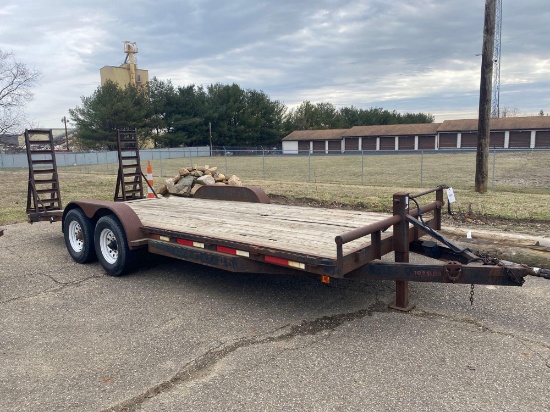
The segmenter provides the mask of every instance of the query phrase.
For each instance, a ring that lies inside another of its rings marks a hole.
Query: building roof
[[[531,116],[527,117],[518,117],[492,118],[490,121],[490,130],[523,130],[546,129],[550,129],[550,116]],[[477,131],[478,127],[478,119],[462,119],[460,120],[447,120],[442,123],[437,132],[449,132],[472,131]]]
[[[284,141],[294,141],[327,140],[341,140],[343,136],[344,132],[349,131],[349,129],[330,129],[326,130],[300,130],[294,131],[282,139]]]
[[[400,124],[382,125],[360,126],[355,126],[345,132],[343,137],[383,136],[418,135],[436,135],[441,123],[422,123],[420,124]]]
[[[436,135],[440,132],[466,132],[477,131],[478,125],[478,119],[460,119],[458,120],[446,120],[440,123],[402,124],[359,126],[355,126],[350,129],[306,130],[294,131],[281,140],[285,141],[340,140],[345,137],[363,137],[421,135]],[[490,122],[490,127],[492,131],[507,130],[550,130],[550,116],[530,116],[522,117],[493,118]]]

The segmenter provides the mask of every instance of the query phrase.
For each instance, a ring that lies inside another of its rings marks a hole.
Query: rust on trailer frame
[[[411,241],[416,241],[422,236],[430,233],[423,229],[416,226],[409,228],[408,216],[416,217],[433,210],[434,218],[427,223],[428,227],[437,230],[441,228],[441,209],[443,205],[443,185],[411,196],[407,193],[397,193],[393,195],[393,216],[381,221],[340,235],[335,238],[337,246],[337,260],[338,274],[343,275],[348,272],[349,264],[343,254],[342,245],[364,236],[371,235],[371,245],[370,256],[358,259],[370,261],[379,258],[384,254],[394,251],[396,263],[409,263],[409,245]],[[411,310],[414,306],[409,300],[408,280],[396,279],[396,298],[395,303],[390,305],[392,308],[405,311]],[[416,198],[436,192],[436,201],[410,211],[408,201],[412,198]],[[385,230],[393,225],[393,236],[381,242],[381,232]],[[420,229],[425,233],[420,235]],[[364,256],[368,255],[365,249]]]
[[[229,248],[246,252],[246,258],[264,263],[268,260],[273,264],[278,262],[270,257],[295,262],[301,262],[303,273],[307,273],[338,278],[344,278],[345,274],[363,266],[367,263],[395,250],[393,236],[382,239],[381,231],[401,220],[401,217],[391,217],[336,237],[337,243],[337,259],[278,249],[225,239],[146,226],[142,228],[144,235],[151,240],[159,240],[172,245],[170,254],[185,260],[188,253],[184,245],[200,244],[201,251],[195,253],[218,251],[222,248]],[[360,237],[366,233],[371,233],[371,243],[353,249],[344,255],[340,243],[346,243]],[[441,207],[441,202],[434,202],[421,207],[421,213],[426,213]],[[422,234],[416,227],[410,227],[408,237],[413,240],[418,240]],[[439,224],[435,218],[427,222],[428,227],[434,228]],[[418,210],[412,209],[409,214],[418,216]],[[207,257],[201,261],[208,261]],[[177,252],[180,247],[182,252]],[[216,266],[215,262],[210,265]]]
[[[409,199],[413,199],[424,196],[428,194],[433,193],[435,192],[437,197],[437,193],[441,193],[442,195],[442,190],[448,188],[448,186],[444,185],[440,185],[433,188],[431,188],[419,193],[415,194],[409,194]],[[443,200],[441,196],[441,199],[436,199],[439,200]]]
[[[335,237],[335,242],[337,246],[338,265],[340,273],[343,274],[355,269],[363,264],[373,260],[378,259],[382,256],[395,250],[394,237],[395,237],[395,225],[401,222],[406,217],[398,215],[394,215],[385,219],[363,227],[347,232]],[[427,204],[421,207],[420,213],[434,212],[434,217],[425,223],[429,228],[436,229],[441,226],[441,215],[436,212],[442,208],[442,203],[438,201]],[[355,255],[352,259],[349,254],[344,257],[342,245],[368,235],[371,235],[371,241],[370,245],[363,248],[359,248],[353,251]],[[408,230],[407,238],[413,241],[417,240],[422,236],[429,233],[423,230],[424,234],[420,234],[419,228],[413,227]],[[393,236],[381,240],[381,232],[392,226],[394,227],[394,232]],[[409,216],[418,216],[420,210],[414,209],[409,212]]]
[[[61,221],[63,216],[63,210],[59,210],[58,211],[54,211],[30,212],[27,213],[28,217],[28,223],[33,223],[43,221],[48,221],[51,223]]]
[[[141,229],[150,242],[154,241],[158,248],[160,243],[175,246],[170,249],[173,257],[177,257],[179,252],[176,250],[180,247],[181,251],[179,258],[186,260],[189,247],[177,242],[182,239],[201,244],[201,252],[207,253],[219,251],[218,247],[235,249],[248,252],[247,260],[254,260],[262,263],[266,263],[265,256],[271,256],[296,262],[300,262],[304,264],[304,270],[296,270],[300,273],[305,274],[310,271],[310,274],[327,275],[334,277],[340,277],[336,271],[336,267],[335,260],[327,258],[300,253],[275,249],[267,247],[206,236],[200,236],[171,231],[163,230],[145,226]],[[275,266],[269,265],[267,266],[278,268],[284,268],[285,266]],[[155,241],[164,238],[159,242]],[[245,260],[240,256],[236,257]]]
[[[336,278],[344,278],[345,274],[363,266],[367,263],[393,251],[393,237],[390,236],[377,242],[358,247],[340,258],[335,259],[314,255],[278,249],[230,240],[173,231],[148,226],[144,226],[142,230],[145,236],[150,239],[157,240],[162,239],[163,242],[177,244],[179,240],[183,239],[201,244],[201,248],[205,251],[216,251],[218,246],[228,248],[232,248],[245,251],[249,253],[248,259],[265,262],[265,256],[274,256],[292,261],[301,262],[306,266],[302,269],[313,274],[324,275]],[[416,240],[414,228],[409,228],[410,238]],[[380,232],[375,232],[373,236],[381,237]],[[433,218],[428,224],[434,227]]]
[[[313,276],[314,274],[295,269],[289,267],[277,266],[267,263],[250,259],[244,259],[239,256],[231,255],[218,252],[211,250],[207,250],[179,245],[172,243],[154,240],[149,240],[148,250],[153,253],[182,260],[188,261],[233,272],[271,274],[294,275],[306,275]]]
[[[395,302],[389,306],[399,310],[409,310],[414,306],[409,300],[408,281],[468,284],[486,284],[508,286],[521,286],[526,275],[535,275],[535,270],[526,266],[476,255],[468,249],[462,249],[435,231],[441,228],[441,211],[443,207],[443,185],[417,194],[399,193],[393,194],[393,215],[385,219],[335,236],[336,254],[329,253],[326,247],[323,253],[314,249],[292,249],[268,246],[242,240],[233,240],[212,234],[186,233],[186,226],[181,226],[177,231],[161,226],[156,228],[153,223],[145,227],[131,204],[145,202],[158,202],[162,199],[151,199],[135,200],[128,204],[109,201],[83,200],[69,203],[64,213],[78,206],[94,222],[106,214],[111,213],[118,217],[124,228],[130,247],[134,248],[147,245],[149,252],[235,272],[317,276],[324,282],[329,282],[331,277],[335,278],[363,280],[391,280],[396,282]],[[409,259],[410,252],[415,252],[444,262],[437,264],[410,264]],[[435,201],[420,206],[415,199],[435,192]],[[371,241],[358,242],[344,253],[343,245],[369,235]],[[395,253],[395,262],[380,262],[381,257],[391,252]],[[441,243],[420,240],[424,235],[429,235]],[[394,233],[383,238],[381,233],[391,227]],[[414,202],[417,207],[410,210],[410,201]],[[152,207],[158,214],[158,207]]]
[[[393,195],[393,210],[394,216],[400,216],[400,221],[393,225],[393,242],[395,258],[395,262],[402,263],[409,263],[409,224],[406,218],[409,213],[409,195],[406,193],[397,193]],[[406,311],[413,309],[415,305],[409,301],[409,289],[407,280],[396,280],[396,293],[395,304],[390,304],[390,308]]]
[[[70,202],[66,207],[63,213],[63,224],[66,215],[69,210],[76,208],[82,209],[86,216],[96,222],[100,217],[111,213],[115,215],[121,223],[125,231],[128,242],[129,248],[132,249],[146,245],[147,241],[144,237],[142,230],[142,224],[140,219],[131,207],[124,203],[111,201],[104,201],[89,199],[84,199],[76,201]],[[154,201],[154,199],[144,199],[144,201]]]
[[[387,280],[463,284],[478,284],[508,286],[522,286],[525,276],[532,275],[532,269],[524,265],[503,261],[496,265],[483,265],[478,263],[463,265],[457,262],[450,261],[443,264],[424,264],[371,262],[364,266],[345,275],[345,279],[366,280]]]

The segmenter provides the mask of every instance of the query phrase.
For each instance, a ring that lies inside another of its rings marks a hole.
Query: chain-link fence
[[[152,164],[154,176],[164,178],[174,176],[181,168],[196,165],[216,166],[221,173],[238,176],[245,182],[262,180],[301,183],[381,186],[392,187],[430,187],[443,183],[458,188],[468,189],[474,186],[476,151],[460,150],[416,151],[388,151],[326,152],[307,152],[285,156],[277,149],[211,149],[207,147],[190,148],[159,149],[139,151],[144,172],[149,159]],[[492,149],[489,156],[489,189],[497,191],[521,191],[533,193],[550,193],[550,151],[533,149],[525,150],[514,150]],[[110,174],[116,174],[118,170],[117,152],[92,152],[88,153],[58,153],[56,159],[60,172]],[[0,155],[0,169],[26,168],[26,155]]]
[[[201,159],[206,162],[213,163],[226,173],[235,174],[246,180],[264,180],[303,183],[321,183],[397,187],[429,187],[441,184],[466,189],[474,187],[476,160],[476,151],[456,150],[420,151],[382,151],[332,152],[307,152],[295,155],[281,155],[265,150],[256,152],[255,156],[241,157],[238,151],[214,151],[211,159]],[[494,191],[518,190],[550,193],[550,150],[528,150],[514,151],[492,149],[489,158],[489,188]]]

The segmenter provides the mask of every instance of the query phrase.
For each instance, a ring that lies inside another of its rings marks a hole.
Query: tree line
[[[342,128],[349,128],[356,125],[411,123],[429,123],[434,121],[433,115],[420,113],[400,113],[379,108],[361,109],[352,106],[338,109],[331,103],[313,103],[305,101],[292,110],[283,103],[272,99],[262,91],[241,88],[238,84],[223,84],[175,86],[172,82],[154,78],[141,90],[131,85],[122,88],[109,81],[97,88],[91,96],[81,98],[81,105],[69,111],[77,130],[77,138],[82,148],[97,149],[112,149],[116,147],[116,129],[137,128],[142,144],[157,147],[171,147],[207,145],[232,147],[239,146],[258,146],[267,147],[279,145],[281,138],[295,130],[308,130]]]

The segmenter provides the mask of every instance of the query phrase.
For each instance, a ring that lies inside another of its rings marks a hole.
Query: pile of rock
[[[204,185],[220,185],[243,186],[240,180],[236,175],[227,176],[218,172],[218,167],[210,167],[209,165],[201,166],[194,165],[191,169],[184,167],[180,169],[178,174],[173,177],[166,180],[164,185],[157,190],[157,194],[165,196],[172,195],[192,197],[199,188]]]

